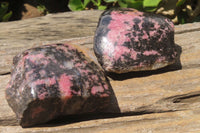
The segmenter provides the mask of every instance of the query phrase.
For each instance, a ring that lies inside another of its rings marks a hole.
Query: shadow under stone
[[[175,44],[175,47],[177,51],[177,57],[175,63],[160,69],[148,71],[138,71],[125,73],[119,74],[111,72],[107,72],[106,75],[109,77],[114,80],[118,80],[120,81],[133,78],[144,77],[153,75],[160,74],[172,71],[180,70],[182,69],[181,60],[180,62],[180,57],[182,52],[182,48],[179,45]]]
[[[178,110],[174,110],[160,111],[154,110],[156,111],[152,110],[153,111],[149,110],[150,111],[145,110],[141,110],[141,111],[130,112],[122,113],[99,113],[94,115],[94,114],[77,115],[74,115],[64,116],[57,119],[52,120],[47,123],[37,126],[38,127],[53,127],[65,125],[70,124],[81,122],[92,120],[96,120],[105,119],[115,118],[131,116],[135,116],[147,114],[158,113],[173,112],[180,111]]]

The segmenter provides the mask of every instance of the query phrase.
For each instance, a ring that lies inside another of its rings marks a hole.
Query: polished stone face
[[[59,116],[76,114],[91,113],[100,111],[108,105],[110,99],[111,91],[111,87],[101,69],[95,63],[90,60],[80,51],[72,45],[64,44],[55,44],[53,45],[48,45],[35,48],[27,50],[20,54],[15,57],[13,61],[13,67],[11,75],[11,79],[7,87],[6,92],[6,97],[8,102],[10,106],[16,114],[18,120],[23,127],[31,126],[37,124],[46,122]]]
[[[102,66],[107,72],[123,73],[125,72],[147,70],[152,70],[164,67],[170,64],[174,63],[177,53],[175,49],[174,38],[174,26],[172,22],[168,19],[162,16],[157,15],[153,14],[140,12],[134,9],[128,9],[114,9],[106,11],[101,15],[96,31],[94,42],[94,51],[97,57],[99,62]]]

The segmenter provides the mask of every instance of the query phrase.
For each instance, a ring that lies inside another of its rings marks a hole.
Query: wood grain
[[[80,45],[85,47],[90,51],[84,51],[90,53],[94,60],[96,60],[92,50],[93,40],[93,36],[97,23],[101,11],[82,11],[84,12],[79,12],[55,14],[27,20],[0,24],[0,75],[0,106],[0,132],[37,132],[75,132],[88,133],[92,132],[107,133],[113,133],[118,132],[122,133],[137,132],[142,132],[146,133],[153,132],[200,132],[200,60],[199,56],[200,50],[200,23],[187,24],[176,26],[175,42],[179,51],[180,57],[175,64],[159,70],[147,72],[135,72],[119,75],[113,74],[109,74],[109,79],[114,91],[117,102],[112,106],[116,106],[120,109],[120,113],[111,106],[104,115],[90,116],[75,116],[61,120],[56,120],[38,127],[22,129],[15,120],[15,115],[7,104],[4,94],[5,89],[10,77],[9,74],[13,56],[28,48],[43,45],[49,43],[65,42]]]

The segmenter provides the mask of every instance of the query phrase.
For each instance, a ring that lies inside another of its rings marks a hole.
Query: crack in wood
[[[6,72],[4,73],[0,73],[0,76],[8,75],[12,73],[10,72]]]
[[[194,103],[194,100],[194,98],[199,99],[198,101],[195,101],[196,102],[200,102],[200,94],[200,90],[199,92],[195,92],[191,94],[186,94],[174,96],[167,98],[165,98],[165,100],[169,100],[173,102],[174,103],[186,103],[184,101],[188,100],[187,101],[188,103],[191,99],[191,103]]]
[[[194,92],[186,94],[178,95],[177,95],[165,98],[158,101],[159,102],[164,102],[169,101],[173,103],[179,103],[182,101],[180,100],[189,99],[194,97],[197,98],[195,97],[200,97],[200,91],[196,91]],[[199,101],[200,103],[200,100]]]
[[[176,30],[175,34],[181,34],[193,32],[200,31],[200,28],[195,28],[197,29],[189,29],[177,31]]]

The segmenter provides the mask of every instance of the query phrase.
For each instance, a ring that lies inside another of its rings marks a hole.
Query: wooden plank
[[[5,99],[4,92],[10,76],[9,74],[0,76],[0,132],[67,132],[118,132],[122,133],[133,132],[196,132],[200,131],[200,58],[198,58],[200,51],[200,23],[195,23],[193,24],[189,24],[176,26],[175,43],[179,46],[180,58],[176,63],[166,68],[149,72],[137,72],[119,75],[112,74],[109,79],[113,89],[117,103],[114,103],[106,112],[111,114],[92,116],[82,116],[74,117],[73,120],[69,119],[49,123],[39,127],[23,129],[17,123],[14,114],[8,105]],[[48,43],[65,42],[76,44],[86,47],[91,50],[85,52],[92,52],[93,34],[101,11],[88,12],[84,11],[75,13],[50,15],[43,18],[38,18],[10,23],[11,27],[9,29],[9,24],[5,23],[0,24],[0,37],[0,73],[3,74],[10,72],[9,67],[10,69],[13,56],[26,49]],[[83,36],[79,36],[76,32],[76,24],[84,25],[85,24],[80,22],[82,17],[88,19],[82,21],[88,22],[85,27],[85,31],[80,30],[79,33]],[[56,30],[56,24],[60,25],[57,29],[61,31],[56,35],[53,32],[48,38],[47,33]],[[60,28],[65,27],[69,29],[68,25],[74,26],[71,30],[72,34],[68,36],[68,31]],[[39,27],[40,19],[42,23],[48,22],[46,29],[41,30],[42,25]],[[122,114],[116,114],[117,106]],[[14,38],[5,37],[8,33]],[[70,18],[75,21],[65,21]],[[2,26],[6,26],[5,30],[4,32]],[[14,32],[8,32],[13,28]],[[88,18],[88,15],[93,17],[92,18]],[[32,24],[31,27],[27,25]],[[16,25],[20,26],[18,29]],[[33,31],[27,32],[31,29]],[[67,24],[64,22],[70,22]],[[40,32],[38,33],[33,30]],[[31,39],[26,39],[30,37]],[[92,57],[96,60],[94,56]]]
[[[88,118],[79,119],[71,121],[71,124],[68,120],[56,123],[55,122],[39,127],[24,129],[17,125],[14,114],[8,106],[4,97],[4,89],[0,89],[0,101],[2,101],[0,104],[1,108],[0,113],[0,131],[5,132],[11,132],[15,131],[20,132],[52,132],[56,131],[63,132],[91,132],[96,131],[109,132],[114,132],[119,131],[123,133],[128,132],[155,131],[164,132],[171,131],[169,132],[192,131],[200,131],[200,88],[199,83],[200,77],[200,69],[198,69],[198,73],[192,74],[195,69],[188,69],[183,72],[183,71],[170,72],[163,74],[154,75],[143,78],[139,78],[129,79],[125,81],[111,81],[121,112],[134,112],[133,114],[113,115],[112,114],[104,117],[100,116],[95,119],[94,117]],[[1,88],[5,88],[6,84],[10,75],[0,76],[1,84]],[[125,115],[134,115],[129,117]],[[115,117],[111,118],[108,117]]]

